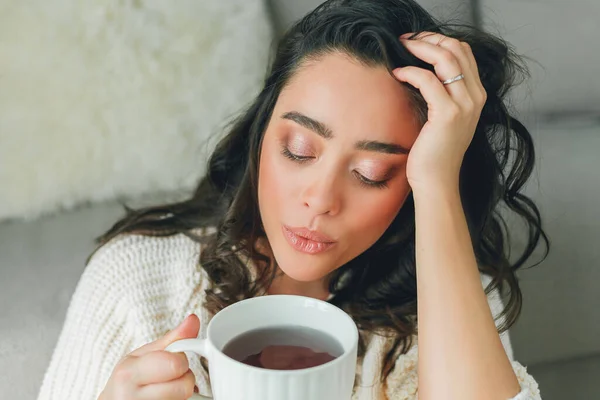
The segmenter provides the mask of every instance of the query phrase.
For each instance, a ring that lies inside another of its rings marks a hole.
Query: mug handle
[[[184,339],[172,343],[164,350],[175,353],[182,352],[192,352],[197,354],[209,360],[207,348],[207,340],[203,339]],[[195,394],[187,400],[213,400],[209,397],[197,394]]]

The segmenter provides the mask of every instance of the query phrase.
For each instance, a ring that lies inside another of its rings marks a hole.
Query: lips
[[[329,237],[324,234],[317,231],[313,231],[306,228],[296,228],[285,226],[285,228],[292,232],[297,236],[317,242],[324,243],[334,243],[335,241]]]
[[[282,228],[284,236],[291,247],[300,252],[313,255],[326,251],[335,245],[335,241],[320,232],[312,231],[305,228],[291,228],[284,225]]]

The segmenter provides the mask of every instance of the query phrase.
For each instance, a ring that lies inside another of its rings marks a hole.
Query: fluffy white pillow
[[[181,0],[175,1],[153,0],[36,0],[26,1],[0,0],[0,219],[15,217],[29,218],[85,202],[105,200],[117,197],[135,198],[145,194],[189,190],[204,171],[206,156],[217,140],[205,141],[220,133],[225,122],[256,94],[265,72],[272,35],[271,23],[263,0]]]

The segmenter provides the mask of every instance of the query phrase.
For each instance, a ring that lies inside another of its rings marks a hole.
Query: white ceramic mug
[[[217,313],[208,325],[207,339],[186,339],[174,342],[165,349],[172,352],[193,352],[207,359],[210,366],[210,381],[214,400],[350,400],[354,384],[358,342],[358,330],[353,320],[342,310],[326,302],[301,296],[281,295],[274,295],[249,299],[234,304]],[[223,348],[233,339],[244,333],[254,330],[283,326],[297,326],[315,329],[337,339],[344,351],[341,356],[327,363],[311,368],[292,370],[273,370],[259,368],[247,365],[223,354]],[[195,394],[191,399],[210,399]]]

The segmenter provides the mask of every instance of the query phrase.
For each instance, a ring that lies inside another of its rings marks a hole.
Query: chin
[[[290,278],[299,282],[312,282],[321,280],[333,270],[325,265],[321,265],[323,260],[315,260],[315,256],[305,256],[298,254],[288,254],[278,258],[276,253],[275,255],[279,268]]]

